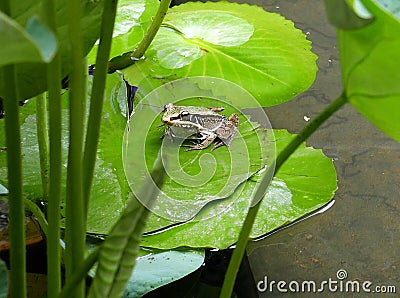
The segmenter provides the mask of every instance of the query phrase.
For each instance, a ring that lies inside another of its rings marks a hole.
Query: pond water
[[[346,270],[347,278],[343,279],[343,290],[341,291],[339,282],[337,291],[329,291],[327,285],[320,296],[329,297],[394,297],[394,294],[374,294],[375,286],[396,286],[397,294],[400,290],[400,182],[400,146],[371,124],[348,104],[337,113],[310,138],[307,144],[323,150],[325,154],[333,159],[338,178],[338,190],[334,198],[336,203],[327,211],[274,234],[267,238],[249,245],[248,250],[250,264],[255,281],[286,281],[296,287],[296,282],[301,286],[302,281],[315,281],[318,288],[321,281],[339,281],[337,274],[339,270]],[[306,124],[304,116],[312,118],[341,93],[340,68],[334,28],[328,24],[325,15],[323,1],[311,0],[293,0],[289,1],[242,1],[248,3],[262,5],[266,10],[280,13],[295,22],[295,26],[303,31],[313,43],[313,50],[319,57],[317,79],[309,90],[288,103],[266,109],[273,128],[286,128],[292,133],[297,133]],[[280,293],[275,284],[272,293],[269,286],[259,297],[310,297],[316,295],[308,292],[298,293]],[[346,281],[353,281],[361,286],[364,281],[370,281],[372,285],[365,284],[372,292],[358,292],[345,293]]]

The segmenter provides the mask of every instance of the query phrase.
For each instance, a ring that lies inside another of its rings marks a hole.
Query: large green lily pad
[[[260,7],[226,2],[210,3],[198,3],[186,3],[170,9],[165,18],[163,24],[143,59],[123,71],[124,75],[131,85],[137,85],[149,92],[155,87],[174,79],[191,76],[211,76],[228,80],[241,86],[250,92],[262,106],[271,106],[288,100],[308,88],[314,80],[317,68],[315,63],[316,57],[311,51],[311,44],[302,32],[294,27],[292,22],[275,13],[268,13]],[[251,102],[242,101],[240,108],[253,107]]]
[[[192,77],[168,83],[150,93],[137,107],[129,122],[125,137],[124,154],[124,167],[130,186],[134,193],[138,192],[142,182],[148,175],[160,151],[165,161],[165,166],[168,176],[157,199],[152,206],[147,202],[143,202],[146,206],[161,216],[177,222],[186,221],[192,218],[208,203],[230,196],[239,185],[261,169],[266,164],[272,165],[275,154],[275,145],[271,129],[262,128],[256,123],[252,123],[249,118],[236,108],[238,100],[256,101],[251,96],[238,86],[227,81],[216,79],[207,80],[203,78]],[[160,127],[161,121],[162,107],[168,103],[172,103],[189,111],[195,106],[199,106],[211,108],[224,107],[223,115],[227,118],[235,112],[239,117],[238,131],[229,146],[223,146],[211,152],[211,147],[201,150],[187,151],[187,147],[171,142],[168,137],[163,138],[165,127]],[[218,96],[214,95],[215,86],[223,86],[232,93],[237,92],[236,96],[223,96],[220,89]],[[266,118],[263,125],[268,128],[270,124]]]
[[[288,159],[272,182],[261,204],[251,235],[252,239],[265,234],[293,221],[319,208],[331,200],[337,187],[335,170],[331,159],[324,156],[321,150],[314,149],[303,145]],[[160,231],[161,226],[166,227],[174,223],[159,218],[153,214],[147,224],[147,230],[149,234],[142,239],[142,246],[166,249],[184,246],[195,247],[208,247],[224,249],[236,242],[243,222],[251,202],[251,195],[257,185],[259,176],[257,175],[238,188],[232,196],[222,201],[208,205],[191,221],[173,226]],[[274,130],[278,153],[294,136],[283,130]],[[224,210],[216,215],[215,209]],[[159,230],[151,234],[151,230]]]

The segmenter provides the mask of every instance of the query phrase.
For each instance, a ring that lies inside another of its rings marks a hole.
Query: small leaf
[[[1,184],[0,185],[0,195],[7,195],[8,193],[8,189]]]
[[[55,37],[36,17],[32,17],[28,22],[26,28],[27,33],[31,36],[37,47],[41,50],[41,54],[43,61],[48,62],[52,59],[57,49],[57,41]]]
[[[1,65],[6,58],[18,56],[20,60],[12,63],[19,63],[16,67],[18,86],[18,100],[25,100],[33,97],[47,90],[47,65],[43,61],[42,57],[49,57],[49,51],[52,47],[49,37],[44,44],[44,37],[40,33],[43,29],[35,21],[28,27],[32,32],[33,36],[27,35],[36,48],[38,43],[42,47],[47,48],[42,52],[24,55],[20,52],[23,48],[17,48],[18,43],[11,44],[4,42],[7,46],[3,46],[1,50],[7,50],[7,54],[1,54]],[[102,16],[104,0],[82,0],[80,2],[82,11],[81,26],[83,37],[83,55],[87,55],[94,44],[99,37],[100,32],[100,28],[99,24]],[[61,59],[62,73],[62,77],[67,76],[71,69],[70,56],[70,42],[67,23],[70,16],[67,10],[67,1],[57,0],[55,4],[57,19],[57,26],[58,52]],[[37,16],[37,19],[42,20],[46,19],[43,9],[41,1],[31,0],[25,0],[23,1],[14,1],[12,6],[13,10],[13,22],[18,23],[20,27],[25,27],[30,22],[32,17]],[[4,97],[6,86],[0,85],[0,97]],[[0,71],[0,81],[2,83],[4,74]],[[0,35],[0,41],[3,41],[3,31]],[[6,35],[12,34],[10,30]],[[20,63],[18,62],[30,62],[28,63]]]
[[[129,280],[123,298],[132,298],[141,297],[145,294],[157,288],[175,281],[186,276],[199,268],[204,262],[204,250],[189,250],[181,251],[173,250],[171,251],[167,251],[151,252],[144,256],[137,259],[135,267]]]
[[[29,62],[46,62],[50,61],[55,52],[57,45],[54,35],[35,18],[33,17],[27,26],[26,30],[23,28],[16,22],[0,11],[0,44],[4,45],[0,49],[0,66],[11,64]]]
[[[355,108],[375,125],[396,140],[400,141],[400,99],[400,89],[399,84],[400,78],[398,58],[400,50],[400,38],[399,33],[400,29],[399,4],[390,4],[386,1],[379,1],[386,4],[384,9],[370,0],[365,0],[364,3],[368,9],[375,17],[375,21],[368,26],[357,30],[339,30],[338,35],[341,59],[341,63],[345,93],[351,103]]]
[[[370,14],[365,8],[359,0],[325,0],[325,7],[329,22],[333,25],[338,28],[347,30],[351,29],[355,29],[363,27],[369,24],[373,21],[373,17]]]

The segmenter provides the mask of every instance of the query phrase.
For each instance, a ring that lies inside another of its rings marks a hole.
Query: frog
[[[233,114],[228,117],[220,113],[225,109],[222,107],[216,107],[210,108],[199,106],[181,106],[170,103],[164,106],[163,114],[161,119],[163,124],[167,126],[164,135],[170,137],[172,140],[177,139],[189,139],[197,141],[198,143],[188,146],[187,151],[194,150],[201,150],[207,148],[212,142],[217,141],[210,151],[212,151],[224,145],[229,146],[234,138],[238,130],[239,120],[238,114]]]

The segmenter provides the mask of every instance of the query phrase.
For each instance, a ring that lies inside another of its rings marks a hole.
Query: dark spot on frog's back
[[[208,50],[204,48],[200,48],[200,50],[205,52],[208,53],[209,51]]]

